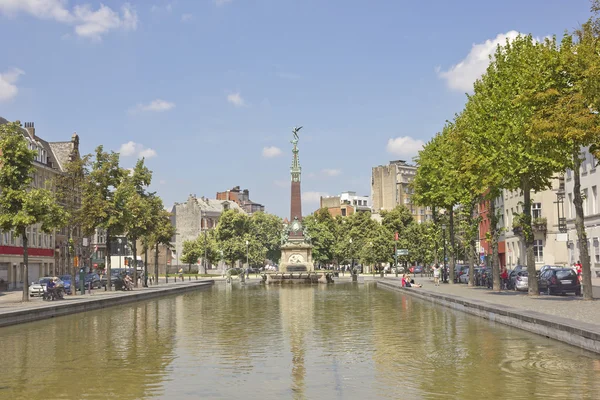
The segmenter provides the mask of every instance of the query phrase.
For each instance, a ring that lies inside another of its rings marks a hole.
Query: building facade
[[[360,196],[356,195],[356,192],[348,191],[336,196],[321,196],[320,201],[320,208],[326,208],[333,217],[340,216],[345,217],[353,214],[356,212],[371,212],[371,208],[369,196]]]
[[[600,206],[598,198],[598,189],[600,186],[600,171],[597,171],[598,160],[589,152],[587,148],[583,148],[581,154],[583,161],[580,170],[580,174],[581,190],[583,198],[584,224],[588,243],[588,248],[592,270],[596,275],[600,275]],[[575,226],[575,210],[573,194],[574,183],[573,178],[573,171],[567,170],[565,176],[565,197],[564,212],[567,222],[567,239],[568,261],[570,265],[580,260],[580,255],[579,248]]]
[[[490,206],[490,201],[479,203],[478,208],[478,213],[480,218],[479,229],[479,251],[480,263],[484,263],[486,265],[491,265],[493,253],[491,246],[488,240],[489,234],[491,233]],[[506,249],[504,222],[504,196],[500,196],[495,199],[495,209],[498,216],[498,221],[497,226],[500,233],[498,241],[498,259],[500,267],[507,266]]]
[[[249,189],[240,190],[240,185],[233,188],[224,192],[219,192],[215,195],[217,200],[224,200],[233,201],[239,205],[246,213],[250,215],[254,213],[254,212],[265,211],[264,205],[251,201],[249,197]]]
[[[43,232],[40,223],[27,228],[29,261],[27,278],[24,275],[22,239],[12,231],[6,232],[0,232],[0,279],[8,283],[10,288],[17,288],[36,280],[40,277],[50,275],[58,275],[66,272],[67,238],[65,229],[48,234]],[[47,142],[36,135],[34,123],[28,122],[23,125],[21,131],[28,143],[28,148],[37,152],[34,160],[35,172],[33,178],[32,187],[52,189],[52,183],[56,176],[64,171],[64,166],[73,157],[79,157],[79,137],[74,133],[71,140],[66,142]],[[78,231],[74,233],[75,252],[79,250],[78,246],[82,242]],[[0,125],[8,123],[6,119],[0,117]]]
[[[551,188],[540,192],[531,192],[531,199],[532,226],[534,235],[534,251],[535,263],[537,270],[545,265],[569,265],[567,246],[567,235],[559,231],[558,220],[557,193],[564,185],[563,179],[553,179]],[[518,265],[526,265],[525,244],[519,226],[515,222],[518,215],[523,213],[523,196],[520,191],[503,190],[504,202],[504,221],[506,225],[506,243],[507,265],[511,269]]]
[[[412,201],[412,196],[414,192],[410,185],[416,175],[417,167],[409,164],[403,160],[391,161],[388,165],[373,167],[372,170],[371,191],[372,207],[374,213],[378,213],[383,210],[390,211],[399,205],[403,205],[409,209],[417,222],[420,223],[432,220],[432,212],[430,208],[416,205]]]
[[[175,244],[176,265],[180,265],[179,258],[181,257],[183,249],[183,243],[186,241],[194,240],[206,230],[210,230],[215,228],[222,213],[227,210],[232,209],[240,212],[244,212],[240,206],[235,202],[230,200],[223,200],[209,199],[204,197],[198,198],[194,195],[190,195],[188,199],[185,203],[175,203],[171,212],[171,220],[177,231],[176,235],[172,242]]]

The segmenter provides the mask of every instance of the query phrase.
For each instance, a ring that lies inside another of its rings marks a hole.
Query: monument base
[[[284,273],[278,272],[276,273],[268,273],[263,275],[264,279],[267,284],[304,284],[327,283],[334,283],[334,282],[330,273],[319,272],[293,273]]]
[[[281,263],[279,267],[279,272],[288,273],[293,273],[312,272],[315,270],[312,260],[312,245],[304,242],[304,240],[291,240],[281,246]]]

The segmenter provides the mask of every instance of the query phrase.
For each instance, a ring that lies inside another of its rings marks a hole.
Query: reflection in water
[[[309,286],[234,286],[218,285],[209,290],[93,312],[0,329],[0,356],[2,360],[0,398],[130,399],[157,398],[171,399],[200,398],[331,399],[377,398],[396,399],[435,398],[479,399],[593,398],[600,390],[600,363],[595,355],[540,337],[377,288],[374,284],[345,284]]]

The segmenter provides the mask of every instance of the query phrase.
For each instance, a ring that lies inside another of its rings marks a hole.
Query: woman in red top
[[[508,273],[506,267],[503,267],[502,270],[501,274],[502,286],[503,289],[508,289]]]

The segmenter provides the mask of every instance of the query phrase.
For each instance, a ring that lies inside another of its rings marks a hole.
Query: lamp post
[[[207,262],[208,264],[207,255],[207,232],[205,228],[204,233],[204,243],[205,247],[204,258],[204,273],[206,276],[207,272]]]
[[[117,239],[118,244],[117,251],[119,259],[119,266],[120,270],[122,268],[121,261],[121,245],[122,239],[120,238]]]
[[[247,250],[246,255],[247,256],[246,259],[246,268],[249,268],[249,241],[247,240],[245,241]]]
[[[446,238],[445,234],[446,226],[445,224],[442,224],[443,242],[443,282],[447,284],[446,260]]]

